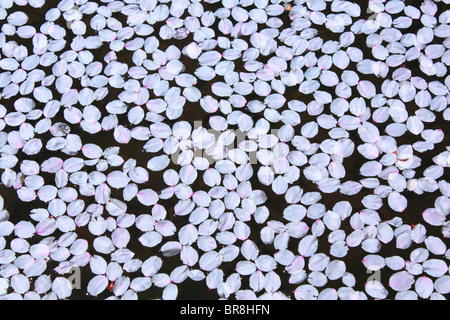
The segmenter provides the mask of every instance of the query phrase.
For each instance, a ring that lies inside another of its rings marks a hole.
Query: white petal
[[[103,292],[107,287],[108,285],[108,280],[106,276],[102,275],[97,275],[89,281],[87,289],[88,293],[93,296],[96,296]]]

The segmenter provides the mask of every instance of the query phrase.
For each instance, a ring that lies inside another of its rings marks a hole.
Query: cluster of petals
[[[345,0],[101,0],[61,0],[52,8],[43,0],[1,0],[0,5],[0,179],[0,254],[0,299],[70,299],[75,293],[73,271],[82,269],[81,277],[89,277],[84,294],[107,299],[138,299],[154,292],[165,300],[177,299],[180,288],[192,281],[201,282],[221,299],[447,299],[450,289],[448,238],[450,234],[450,184],[447,180],[450,163],[450,149],[444,146],[447,129],[435,126],[450,120],[450,13],[449,0],[424,0],[418,7],[401,0],[370,0],[367,6]],[[34,206],[21,221],[9,210],[14,203]],[[408,201],[421,196],[429,202],[422,214]],[[363,253],[361,261],[354,261],[352,251]],[[357,208],[351,199],[362,197]],[[36,19],[33,12],[44,12]],[[387,256],[383,247],[392,248]]]

